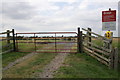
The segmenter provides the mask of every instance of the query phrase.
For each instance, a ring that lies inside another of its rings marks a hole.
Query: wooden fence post
[[[77,40],[77,52],[80,53],[80,28],[78,28]]]
[[[15,38],[14,29],[12,29],[13,41],[13,51],[17,51],[16,50]]]
[[[115,48],[114,51],[114,70],[116,70],[117,72],[118,68],[118,48]]]
[[[10,33],[9,32],[11,31],[7,30],[7,44],[10,44]]]
[[[80,53],[84,52],[83,51],[83,42],[82,31],[80,31],[80,44],[79,42],[80,46]]]
[[[113,63],[114,57],[114,51],[115,53],[114,48],[112,48],[112,52],[110,53],[109,60],[110,58],[109,64],[109,68],[112,69],[113,69],[114,65],[114,61]]]
[[[88,42],[91,42],[91,37],[88,37]],[[91,36],[91,33],[88,32],[88,34],[87,32],[88,36]],[[88,28],[88,31],[91,31],[91,28]],[[88,46],[91,46],[91,44],[88,44]]]

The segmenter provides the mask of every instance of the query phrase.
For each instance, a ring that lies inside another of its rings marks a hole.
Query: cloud
[[[95,0],[89,1],[91,0],[34,0],[26,0],[23,2],[7,2],[6,0],[3,10],[4,10],[3,19],[3,24],[5,24],[4,29],[7,29],[14,28],[19,32],[24,32],[27,30],[28,32],[35,31],[33,32],[42,31],[67,31],[71,30],[72,31],[76,31],[77,27],[88,28],[86,27],[91,27],[93,31],[98,33],[101,34],[102,34],[102,24],[101,19],[102,15],[101,15],[103,10],[108,10],[110,7],[117,10],[117,1],[119,0],[104,0],[106,1]],[[8,26],[10,27],[7,27]]]
[[[30,3],[24,2],[20,2],[10,3],[6,2],[8,3],[2,3],[3,7],[2,5],[2,11],[3,15],[10,17],[8,18],[17,19],[29,19],[35,15],[34,10],[34,8],[33,7],[28,4]]]

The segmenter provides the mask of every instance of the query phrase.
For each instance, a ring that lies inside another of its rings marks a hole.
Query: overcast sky
[[[2,22],[0,25],[2,27],[2,31],[4,31],[8,29],[15,29],[16,32],[37,32],[44,31],[42,32],[49,31],[77,31],[77,27],[85,28],[89,27],[92,28],[93,31],[103,35],[104,31],[102,31],[102,20],[101,22],[102,16],[102,11],[107,10],[110,8],[114,9],[112,10],[117,10],[117,22],[118,20],[118,1],[120,0],[18,0],[2,0],[2,2],[0,2],[2,5],[0,11],[0,22]],[[113,32],[116,37],[118,34],[118,21],[117,23],[117,30]]]

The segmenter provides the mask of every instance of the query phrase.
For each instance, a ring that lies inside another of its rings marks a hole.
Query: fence
[[[5,53],[13,51],[16,51],[15,41],[14,30],[15,29],[10,30],[12,31],[8,30],[5,32],[0,33],[0,37],[1,35],[0,39],[1,37],[0,42],[1,46],[2,45],[0,49],[2,50],[0,51],[2,54]]]
[[[76,53],[77,51],[77,38],[76,34],[78,33],[74,32],[37,32],[35,33],[16,33],[16,42],[17,50],[20,52],[33,52],[48,53]],[[72,35],[74,36],[71,36]]]
[[[74,32],[47,32],[29,33],[16,33],[16,35],[15,37],[14,30],[13,28],[12,31],[7,30],[7,32],[0,33],[0,35],[4,35],[0,38],[2,38],[0,42],[1,42],[2,46],[1,52],[4,53],[12,51],[28,52],[32,52],[49,53],[80,53],[84,52],[88,54],[96,59],[110,68],[117,70],[118,64],[118,50],[117,48],[113,48],[112,45],[111,41],[105,37],[102,36],[93,32],[92,32],[91,28],[85,29],[83,28],[81,29],[87,33],[82,33],[84,32],[80,31],[80,28],[78,28],[78,33]],[[100,43],[98,46],[98,42],[96,43],[95,41],[99,41],[97,40],[101,40],[99,42]],[[62,34],[67,34],[67,36],[66,36]],[[71,34],[74,34],[72,37]]]
[[[81,34],[79,34],[81,38],[80,37],[81,41],[81,47],[82,49],[80,50],[88,54],[96,59],[110,68],[116,69],[117,71],[118,61],[118,52],[117,48],[113,48],[112,45],[111,41],[105,37],[102,36],[93,32],[92,32],[91,28],[88,28],[88,30],[83,28],[81,29],[87,33],[83,33],[81,30],[80,33]],[[98,46],[98,42],[94,43],[96,42],[94,41],[99,41],[97,40],[101,40],[99,42],[100,43]]]

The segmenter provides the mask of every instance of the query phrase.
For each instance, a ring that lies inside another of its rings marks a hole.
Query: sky
[[[0,8],[0,21],[1,31],[5,31],[9,29],[15,29],[15,32],[35,32],[60,31],[77,31],[77,29],[78,27],[83,28],[88,28],[88,27],[92,28],[92,31],[102,35],[106,32],[104,31],[102,31],[102,11],[110,10],[108,9],[110,8],[113,10],[117,10],[117,16],[116,27],[117,27],[116,31],[113,31],[114,35],[114,36],[118,36],[118,4],[119,0],[79,0],[2,0],[0,3],[1,4]]]

